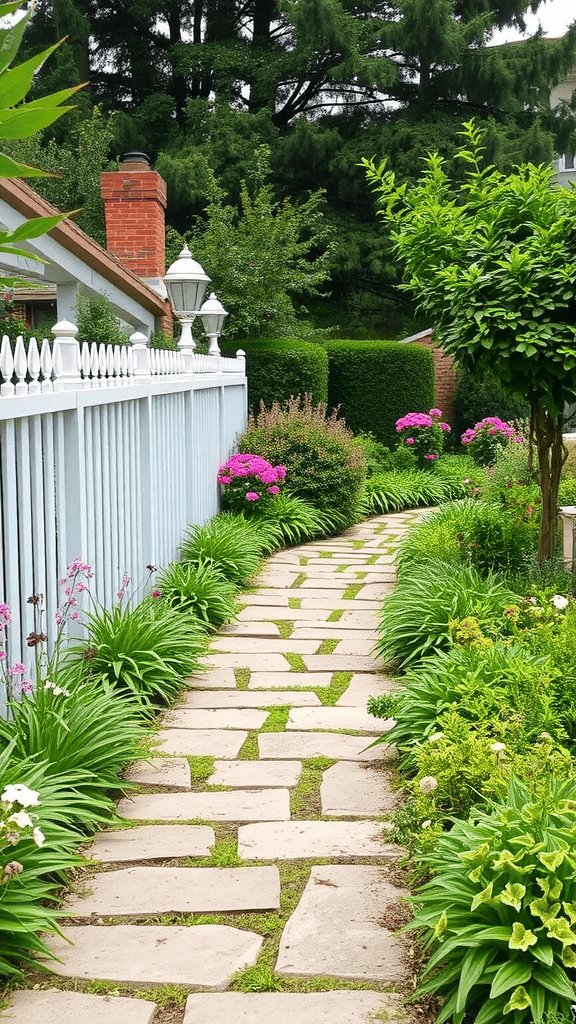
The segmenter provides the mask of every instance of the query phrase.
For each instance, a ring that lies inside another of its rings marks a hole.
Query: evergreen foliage
[[[352,432],[370,431],[380,442],[394,447],[399,440],[394,423],[409,411],[427,411],[434,403],[434,362],[431,353],[422,346],[387,342],[351,341],[332,341],[326,344],[329,365],[328,402],[330,407],[339,407]]]
[[[249,406],[256,411],[262,403],[269,408],[274,402],[284,405],[292,396],[296,397],[308,393],[315,403],[326,403],[328,396],[328,358],[323,346],[292,338],[251,341],[242,341],[242,347],[246,354]],[[224,354],[235,355],[237,345],[221,346]]]

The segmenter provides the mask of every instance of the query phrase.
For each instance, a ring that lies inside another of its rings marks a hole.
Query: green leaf
[[[513,1010],[521,1010],[529,1008],[531,1005],[531,1000],[525,988],[521,985],[516,988],[507,1004],[504,1007],[503,1013],[507,1014]]]
[[[556,964],[549,968],[543,968],[537,967],[533,973],[533,980],[544,987],[562,998],[568,999],[573,1003],[575,996],[574,986],[569,980],[565,971]]]
[[[34,73],[61,43],[57,43],[23,63],[14,68],[5,71],[0,77],[0,108],[11,107],[20,102],[25,97],[31,86]]]
[[[495,950],[489,948],[480,950],[476,949],[469,950],[462,963],[460,978],[457,994],[456,1005],[456,1011],[461,1013],[466,1007],[466,1002],[470,991],[475,984],[482,979],[485,969],[495,954]]]
[[[0,138],[9,139],[24,139],[44,129],[73,107],[43,108],[28,109],[27,104],[13,111],[0,111]]]
[[[16,161],[4,154],[0,153],[0,178],[19,178],[42,177],[54,177],[54,175],[44,171]]]
[[[545,922],[547,929],[547,934],[549,938],[555,938],[561,941],[563,945],[576,945],[576,934],[569,926],[565,918],[556,918]],[[559,907],[559,904],[555,905]]]
[[[19,49],[26,26],[32,12],[32,8],[17,22],[9,28],[0,30],[0,74],[11,64]]]
[[[531,954],[547,966],[552,966],[554,959],[554,953],[551,945],[540,938],[536,945],[531,947]]]
[[[504,994],[512,987],[524,985],[532,976],[532,965],[525,961],[516,959],[508,962],[504,964],[500,967],[493,980],[490,992],[490,998],[492,999]]]
[[[519,922],[514,922],[512,929],[512,935],[508,944],[510,949],[517,949],[525,951],[531,946],[536,944],[537,940],[537,936],[530,930],[525,928],[523,924]]]
[[[497,898],[502,903],[512,907],[518,911],[521,909],[522,898],[523,898],[526,892],[526,887],[519,883],[508,883]]]
[[[12,232],[6,233],[6,237],[0,237],[2,243],[9,242],[9,243],[32,238],[36,238],[48,232],[64,219],[65,215],[57,215],[59,216],[36,218],[30,219],[26,221]]]
[[[554,873],[564,861],[565,854],[565,850],[557,850],[545,853],[538,853],[537,856],[544,866]]]

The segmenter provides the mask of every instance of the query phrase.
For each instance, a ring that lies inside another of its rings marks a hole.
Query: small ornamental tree
[[[424,172],[414,186],[397,186],[394,173],[368,159],[361,161],[380,204],[379,213],[393,224],[393,246],[405,269],[404,289],[410,291],[441,337],[443,350],[475,380],[495,379],[513,399],[529,402],[531,411],[530,437],[537,447],[542,498],[542,518],[538,549],[539,562],[552,557],[556,533],[558,488],[562,466],[567,454],[562,437],[564,405],[576,400],[576,190],[557,187],[552,167],[525,164],[506,176],[492,166],[483,166],[482,132],[471,121],[463,126],[464,145],[456,155],[466,169],[461,185],[449,181],[438,153],[427,156]]]

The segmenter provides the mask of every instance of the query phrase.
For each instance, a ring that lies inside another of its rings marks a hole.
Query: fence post
[[[76,337],[78,330],[77,326],[65,320],[56,324],[51,330],[54,335],[54,342],[53,346],[55,378],[53,387],[54,391],[72,390],[82,388],[82,380],[80,372],[80,347]]]
[[[149,351],[147,345],[147,339],[145,335],[139,332],[134,332],[129,339],[132,347],[133,367],[133,372],[134,378],[151,377],[151,372],[149,358]]]

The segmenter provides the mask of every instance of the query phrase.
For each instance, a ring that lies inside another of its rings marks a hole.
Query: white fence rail
[[[34,656],[25,639],[34,629],[34,609],[28,598],[42,593],[46,610],[46,633],[53,635],[58,598],[57,580],[77,556],[94,568],[92,591],[104,606],[112,605],[125,573],[137,587],[148,575],[147,565],[162,566],[175,559],[186,526],[205,521],[218,511],[217,467],[226,459],[246,422],[247,396],[244,353],[233,359],[148,349],[143,335],[132,335],[130,346],[78,346],[73,325],[56,325],[54,344],[30,342],[27,353],[20,338],[14,349],[4,338],[0,352],[0,600],[11,606],[12,624],[8,631],[8,660],[30,665]],[[0,714],[6,696],[0,693]]]

